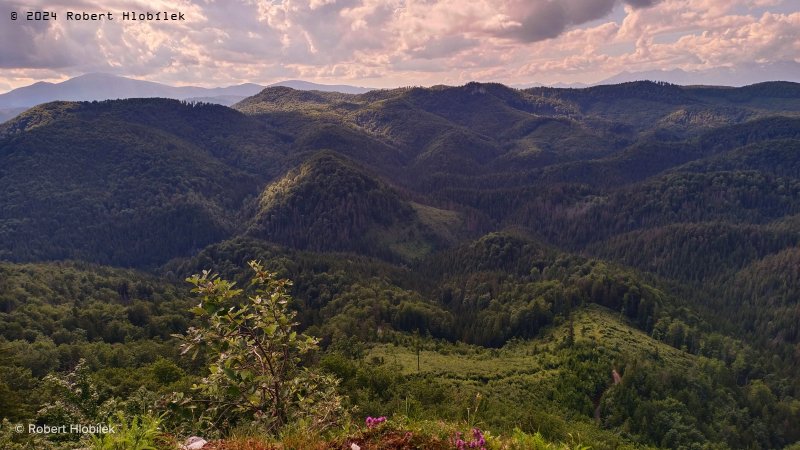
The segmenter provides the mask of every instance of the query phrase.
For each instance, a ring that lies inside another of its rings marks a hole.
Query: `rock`
[[[181,450],[199,450],[203,448],[208,442],[201,437],[193,436],[186,439],[185,444],[181,448]]]
[[[350,447],[351,450],[361,450],[360,446],[355,443],[352,443]]]

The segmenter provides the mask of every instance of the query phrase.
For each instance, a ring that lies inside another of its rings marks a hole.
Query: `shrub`
[[[192,310],[204,320],[202,327],[191,327],[183,338],[182,353],[203,348],[210,357],[209,374],[194,388],[197,394],[191,401],[201,406],[205,418],[213,424],[230,426],[247,421],[257,422],[269,433],[277,433],[282,427],[296,420],[307,420],[312,429],[322,430],[337,422],[341,408],[341,399],[336,392],[337,378],[302,367],[302,359],[318,348],[317,339],[295,331],[295,312],[287,308],[291,298],[286,291],[292,283],[264,270],[261,264],[251,260],[249,264],[254,272],[248,292],[233,287],[235,283],[223,280],[207,271],[186,279],[196,287],[192,290],[201,297],[201,303]]]

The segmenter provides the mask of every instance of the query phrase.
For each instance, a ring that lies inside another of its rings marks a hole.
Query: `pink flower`
[[[484,436],[482,432],[477,428],[472,429],[472,438],[468,443],[462,438],[462,434],[458,431],[451,441],[457,450],[465,450],[468,448],[478,448],[481,450],[486,450],[486,441]]]
[[[384,416],[383,416],[375,418],[371,417],[367,417],[365,422],[366,422],[367,429],[368,428],[373,428],[378,425],[386,421],[386,417]]]

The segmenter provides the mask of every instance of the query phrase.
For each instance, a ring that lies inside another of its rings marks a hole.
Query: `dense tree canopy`
[[[114,406],[116,422],[148,434],[160,425],[182,434],[201,418],[168,409],[198,381],[224,372],[203,352],[196,361],[180,357],[176,337],[206,319],[194,317],[184,279],[208,268],[243,287],[248,260],[263,261],[264,269],[295,282],[282,293],[295,299],[283,313],[297,319],[297,331],[319,339],[322,354],[295,362],[340,378],[344,405],[369,414],[470,421],[505,433],[532,433],[566,443],[573,434],[588,435],[593,449],[647,444],[668,448],[781,448],[797,442],[800,417],[800,241],[800,95],[796,84],[768,83],[740,88],[681,87],[664,83],[640,82],[580,89],[535,88],[519,90],[493,83],[379,90],[357,95],[270,88],[232,107],[154,99],[42,104],[0,126],[0,289],[0,415],[10,420],[52,420],[63,411],[82,411],[81,421]],[[210,433],[232,432],[232,416],[220,415],[227,425],[205,423]],[[93,395],[87,400],[60,387],[81,384]],[[0,430],[0,445],[21,440]],[[170,414],[151,416],[148,407]]]

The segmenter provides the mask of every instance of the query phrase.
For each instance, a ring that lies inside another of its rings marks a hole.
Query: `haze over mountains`
[[[300,90],[311,90],[357,94],[368,92],[370,88],[347,85],[327,85],[298,80],[287,80],[265,86],[249,83],[225,87],[207,88],[192,86],[176,87],[154,82],[138,80],[110,74],[90,73],[58,83],[39,82],[29,86],[18,88],[0,95],[0,123],[13,117],[29,107],[52,101],[89,101],[113,99],[158,97],[220,104],[230,106],[261,91],[264,87],[285,86]],[[558,83],[549,87],[564,88],[583,88],[597,85],[614,84],[636,81],[659,81],[682,85],[741,86],[756,83],[760,80],[782,80],[800,82],[800,63],[789,62],[766,64],[753,64],[736,70],[721,68],[692,72],[687,72],[680,69],[631,72],[623,72],[593,84],[581,83]],[[513,87],[522,89],[544,85],[534,83],[513,85]]]
[[[763,64],[755,63],[739,65],[734,69],[725,67],[689,72],[680,69],[622,72],[597,84],[615,84],[634,81],[647,80],[668,82],[673,84],[686,85],[732,86],[739,87],[766,81],[767,80],[779,80],[795,82],[800,82],[800,63],[792,61],[783,61]]]
[[[781,448],[799,440],[800,356],[800,83],[772,82],[739,87],[679,86],[651,81],[575,89],[540,87],[518,90],[500,84],[472,82],[462,86],[376,90],[358,94],[267,87],[229,107],[150,98],[88,102],[60,101],[39,105],[0,125],[0,260],[0,269],[20,280],[0,291],[0,332],[22,356],[29,346],[51,339],[76,350],[57,353],[71,359],[86,339],[120,345],[168,337],[188,325],[177,309],[172,282],[209,267],[240,281],[246,260],[257,259],[296,282],[294,290],[302,325],[334,347],[393,342],[400,353],[412,337],[428,336],[430,360],[480,352],[495,365],[488,373],[469,368],[454,374],[446,363],[423,376],[407,367],[417,387],[409,390],[353,391],[356,404],[401,410],[406,393],[435,392],[428,404],[419,393],[414,407],[432,414],[452,414],[449,390],[474,389],[487,394],[486,421],[499,427],[526,423],[530,431],[552,423],[561,440],[574,425],[614,448],[627,443],[674,448],[718,443],[724,447]],[[502,354],[522,347],[519,366],[506,367]],[[330,369],[356,384],[349,363]],[[400,371],[375,357],[370,370]],[[62,362],[27,365],[41,375]],[[116,308],[116,313],[82,314],[88,303],[96,310]],[[622,372],[622,384],[612,384],[611,369]],[[531,403],[542,413],[530,419]]]
[[[218,88],[207,88],[192,86],[176,87],[154,82],[138,80],[109,74],[95,73],[75,77],[59,83],[38,82],[29,86],[18,88],[0,95],[0,123],[21,112],[25,108],[52,101],[89,101],[130,98],[144,98],[157,97],[231,105],[261,91],[265,86],[250,83]],[[370,89],[343,85],[326,85],[297,80],[286,80],[269,86],[285,86],[305,90],[335,91],[347,93],[363,93]]]

